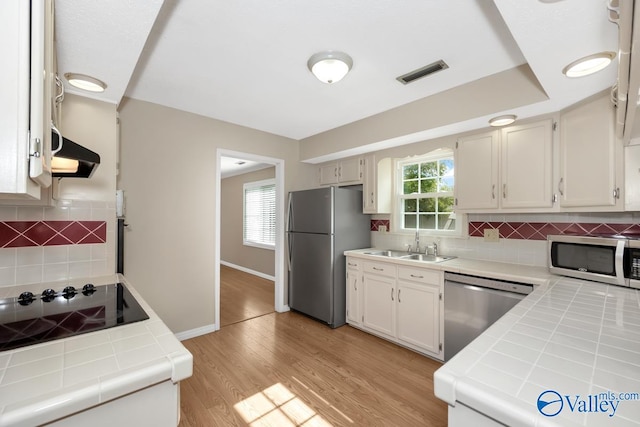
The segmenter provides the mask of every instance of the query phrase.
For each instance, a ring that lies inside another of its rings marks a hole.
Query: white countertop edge
[[[344,252],[344,255],[377,262],[384,262],[415,267],[419,267],[437,270],[492,278],[502,280],[526,283],[536,286],[546,285],[553,276],[548,271],[546,267],[529,266],[517,264],[502,263],[493,261],[488,261],[457,258],[435,263],[408,259],[404,259],[399,257],[388,257],[368,254],[367,252],[385,250],[378,248],[363,248],[365,249],[349,250]]]
[[[7,405],[0,404],[0,426],[32,426],[51,422],[115,399],[144,388],[169,380],[175,384],[191,376],[193,372],[193,356],[182,345],[130,283],[120,273],[107,276],[77,279],[59,282],[48,282],[53,288],[63,283],[81,287],[85,283],[91,282],[99,285],[119,282],[124,283],[148,315],[150,319],[121,326],[121,328],[134,328],[143,326],[161,348],[160,338],[173,337],[178,345],[174,351],[168,351],[164,356],[80,383],[75,384],[29,398]],[[33,345],[29,348],[36,350],[41,347],[59,344],[63,339]],[[117,327],[88,333],[108,335],[120,332]],[[43,284],[14,286],[12,291],[44,286]],[[66,338],[72,341],[83,335]],[[23,347],[7,352],[24,351]]]

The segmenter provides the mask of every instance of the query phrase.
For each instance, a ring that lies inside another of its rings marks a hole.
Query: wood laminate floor
[[[274,282],[236,269],[221,265],[220,270],[220,322],[222,327],[235,323],[266,314],[274,312],[275,301],[274,290]]]
[[[297,313],[272,313],[230,325],[216,332],[182,342],[194,356],[194,375],[181,383],[181,427],[211,426],[445,426],[447,422],[447,405],[433,396],[433,372],[442,364],[348,326],[333,329]]]

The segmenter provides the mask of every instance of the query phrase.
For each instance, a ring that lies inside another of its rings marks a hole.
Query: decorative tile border
[[[0,248],[11,248],[37,246],[72,245],[81,244],[102,243],[106,243],[106,230],[107,226],[105,221],[5,221],[0,223]]]
[[[508,239],[537,240],[546,240],[548,235],[561,234],[575,235],[596,234],[640,234],[640,224],[620,224],[612,223],[608,224],[598,223],[560,223],[538,222],[469,222],[469,236],[474,237],[484,237],[484,229],[499,229],[499,238]]]
[[[378,219],[379,220],[373,219],[371,221],[371,226],[370,230],[373,231],[377,231],[379,230],[378,226],[386,226],[386,230],[390,232],[390,220]]]

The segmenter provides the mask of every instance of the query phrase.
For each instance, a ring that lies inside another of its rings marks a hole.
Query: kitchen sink
[[[366,252],[365,254],[378,256],[391,257],[399,258],[407,255],[407,251],[387,250],[380,250],[382,251],[378,251]]]
[[[365,254],[384,257],[397,258],[409,260],[415,260],[425,262],[436,263],[446,261],[457,257],[453,256],[437,256],[420,253],[409,253],[405,251],[393,250],[380,250],[376,251],[366,252]]]
[[[417,254],[406,255],[400,258],[404,259],[415,260],[419,261],[426,262],[436,263],[446,261],[457,257],[453,256],[439,256],[424,254],[419,254],[415,253]]]

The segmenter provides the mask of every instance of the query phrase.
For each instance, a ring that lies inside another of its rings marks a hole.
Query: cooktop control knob
[[[42,300],[45,302],[49,302],[56,298],[56,291],[50,288],[45,290],[42,293]]]
[[[18,300],[19,304],[24,306],[27,305],[31,304],[35,299],[35,298],[32,292],[26,291],[24,292],[23,292],[19,295]]]
[[[62,293],[64,298],[67,299],[73,298],[77,293],[75,288],[72,286],[68,286],[63,289],[63,293]]]
[[[84,291],[82,292],[85,296],[93,294],[96,290],[94,285],[89,283],[87,284],[85,284],[82,289]]]

